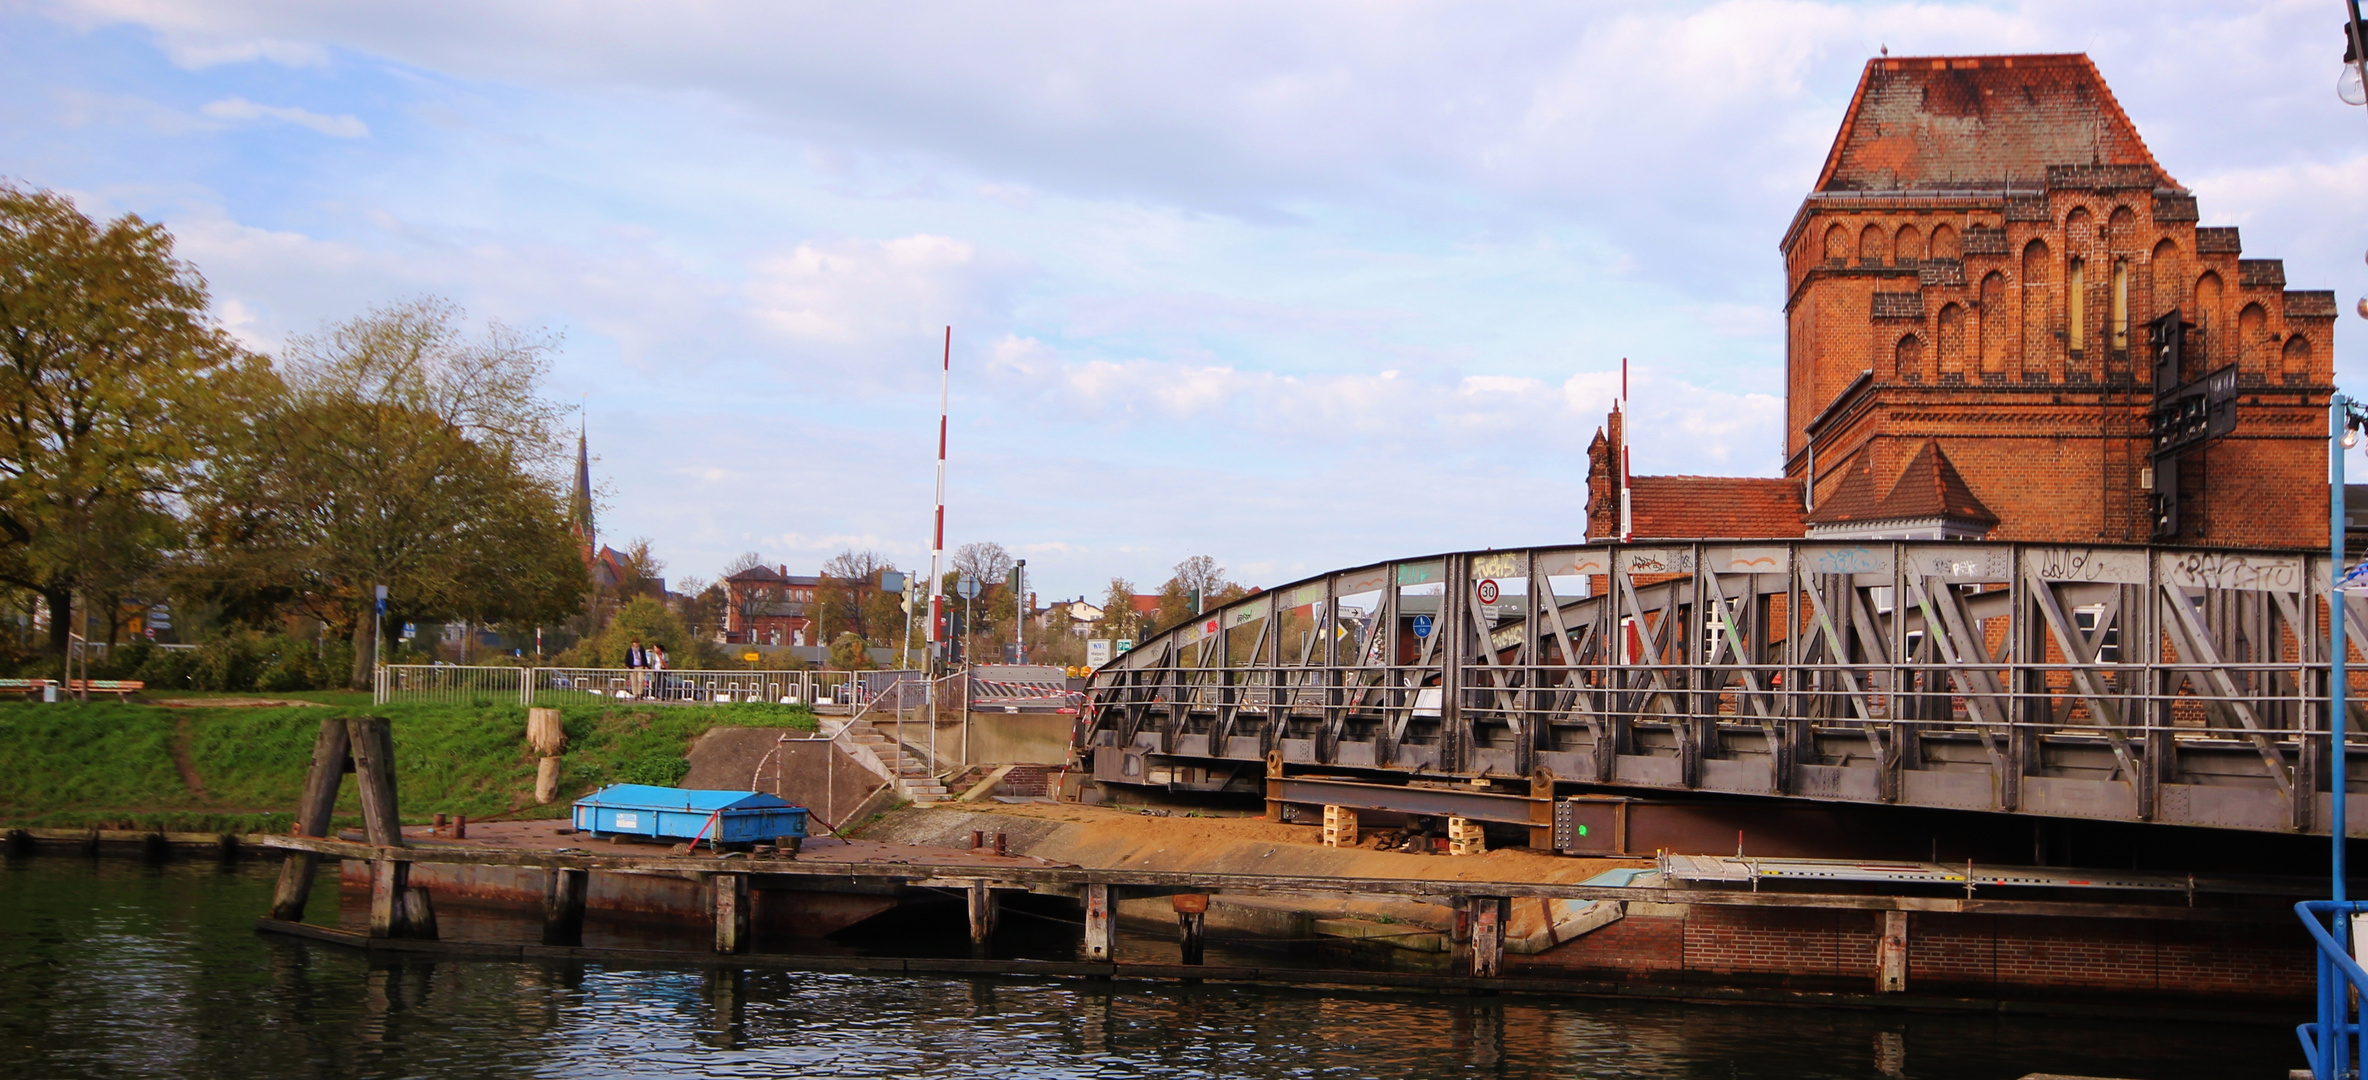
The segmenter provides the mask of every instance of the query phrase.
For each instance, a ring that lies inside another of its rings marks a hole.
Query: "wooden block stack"
[[[1324,809],[1323,843],[1329,847],[1354,847],[1358,842],[1358,821],[1355,809],[1328,804]]]
[[[1466,818],[1451,816],[1448,821],[1449,854],[1458,856],[1483,854],[1486,849],[1485,838],[1481,825]]]

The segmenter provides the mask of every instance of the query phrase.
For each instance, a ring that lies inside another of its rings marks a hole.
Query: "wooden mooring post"
[[[750,932],[750,902],[749,875],[745,873],[717,873],[712,876],[713,907],[715,919],[714,951],[720,954],[735,955],[747,951]]]
[[[1204,964],[1204,942],[1205,916],[1209,901],[1207,894],[1175,894],[1171,897],[1172,907],[1177,914],[1179,925],[1180,963],[1196,966]]]
[[[1092,883],[1083,887],[1085,924],[1084,939],[1084,956],[1088,962],[1108,962],[1113,960],[1115,951],[1115,912],[1111,895],[1111,885]]]
[[[588,888],[589,872],[584,870],[555,868],[546,871],[546,884],[543,917],[542,944],[549,946],[581,946]]]
[[[383,717],[357,717],[322,721],[299,803],[295,831],[298,836],[326,838],[344,772],[354,772],[368,843],[378,849],[403,848],[394,773],[391,723]],[[432,940],[439,934],[427,891],[408,884],[409,860],[381,856],[373,860],[369,933],[374,939],[403,937]],[[320,855],[309,852],[291,852],[283,864],[270,911],[272,919],[300,921],[317,873]]]
[[[996,930],[999,919],[999,897],[986,881],[971,882],[965,891],[971,941],[975,948],[983,948],[989,944]]]
[[[1471,975],[1476,978],[1493,978],[1501,976],[1505,946],[1504,932],[1510,899],[1498,897],[1469,897],[1465,902],[1470,914],[1470,935]]]

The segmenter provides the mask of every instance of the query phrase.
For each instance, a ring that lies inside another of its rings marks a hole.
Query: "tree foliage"
[[[195,469],[200,437],[218,404],[216,381],[240,374],[245,356],[209,317],[206,284],[194,268],[173,258],[171,235],[161,227],[128,215],[101,226],[60,195],[0,183],[0,579],[37,592],[49,607],[51,647],[63,649],[71,623],[67,615],[77,589],[111,601],[151,570],[176,536],[171,500]]]
[[[229,430],[194,504],[216,568],[233,576],[284,581],[307,614],[350,630],[356,646],[354,683],[365,683],[374,586],[387,586],[392,608],[410,616],[478,621],[558,619],[586,588],[585,574],[567,525],[567,492],[558,468],[557,410],[534,393],[552,343],[495,325],[479,340],[465,334],[459,309],[439,300],[421,300],[377,310],[291,344],[246,412],[251,421]]]

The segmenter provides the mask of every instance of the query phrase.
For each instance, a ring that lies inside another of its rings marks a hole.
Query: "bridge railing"
[[[2368,975],[2345,946],[2346,940],[2356,940],[2355,924],[2368,909],[2368,902],[2331,900],[2298,902],[2294,908],[2314,941],[2317,970],[2317,1021],[2299,1025],[2296,1031],[2315,1080],[2336,1080],[2353,1074],[2361,1060],[2361,999],[2368,998]]]
[[[1540,769],[1575,782],[1840,798],[2293,830],[2327,828],[2329,567],[2325,556],[2281,550],[1801,540],[1612,544],[1440,554],[1324,574],[1245,598],[1154,636],[1094,674],[1079,737],[1085,748],[1178,761],[1262,761],[1462,776],[1530,776]],[[2368,659],[2368,598],[2344,596],[2348,649]],[[2368,663],[2352,670],[2354,730],[2368,728]]]
[[[722,704],[740,702],[799,703],[820,709],[859,708],[901,679],[918,678],[916,672],[775,671],[425,665],[383,665],[376,674],[374,700],[381,704],[398,701],[438,702],[455,704],[513,702],[525,705],[577,704],[597,699],[623,699],[682,704]]]

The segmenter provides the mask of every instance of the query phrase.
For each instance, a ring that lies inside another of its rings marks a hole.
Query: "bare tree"
[[[821,568],[821,585],[818,596],[822,619],[831,627],[848,629],[868,641],[885,641],[886,635],[902,630],[895,616],[901,613],[893,598],[881,596],[879,585],[880,574],[896,569],[892,561],[873,550],[856,551],[848,549],[826,561]]]
[[[1196,555],[1183,560],[1174,567],[1174,582],[1187,592],[1197,593],[1205,602],[1215,597],[1227,588],[1228,583],[1223,570],[1210,556]]]
[[[734,557],[726,563],[722,571],[722,578],[729,578],[744,571],[770,565],[760,553],[748,550]]]
[[[978,581],[982,588],[1004,582],[1014,567],[1014,560],[999,543],[991,542],[975,542],[961,546],[954,555],[953,566],[957,574]]]

